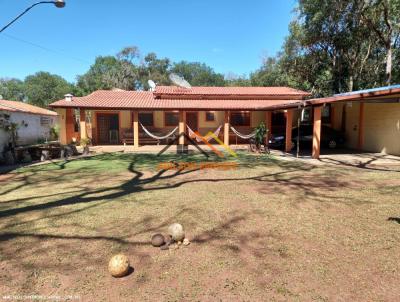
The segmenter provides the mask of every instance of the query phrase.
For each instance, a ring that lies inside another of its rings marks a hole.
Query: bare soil
[[[304,165],[304,163],[287,163],[274,160],[257,162],[252,166],[243,163],[237,170],[227,171],[210,170],[157,172],[149,165],[131,166],[131,162],[138,162],[134,154],[130,157],[115,158],[110,161],[79,162],[55,167],[51,165],[17,171],[0,179],[0,297],[29,295],[56,296],[69,301],[397,301],[400,297],[400,176],[398,172],[367,169]],[[163,251],[150,245],[150,237],[157,232],[166,232],[168,225],[174,222],[182,223],[192,244],[187,247]],[[129,258],[134,272],[123,278],[112,278],[107,270],[108,261],[115,253],[125,253]]]

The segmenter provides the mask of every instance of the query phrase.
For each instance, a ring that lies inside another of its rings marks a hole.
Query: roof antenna
[[[148,80],[148,84],[150,88],[149,90],[151,91],[155,91],[156,87],[156,83],[152,80]]]
[[[182,77],[174,73],[171,73],[169,76],[170,81],[179,87],[187,89],[193,88],[192,87],[189,82],[188,82]]]

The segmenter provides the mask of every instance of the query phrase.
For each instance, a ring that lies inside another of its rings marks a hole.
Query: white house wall
[[[10,122],[16,123],[20,126],[18,130],[18,145],[23,145],[37,143],[39,139],[49,138],[49,134],[50,128],[56,124],[57,120],[57,116],[44,116],[42,117],[47,117],[51,120],[49,126],[41,126],[40,117],[41,119],[42,115],[32,114],[17,112],[10,113]],[[4,147],[9,141],[9,134],[2,129],[0,129],[0,151],[2,151]],[[21,125],[26,124],[27,126]]]

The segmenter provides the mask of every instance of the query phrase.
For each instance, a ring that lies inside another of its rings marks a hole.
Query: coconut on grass
[[[122,254],[118,254],[118,255],[113,256],[109,262],[108,268],[110,273],[113,277],[122,277],[127,275],[129,271],[130,265],[129,260],[126,256]]]
[[[151,239],[151,242],[154,247],[160,247],[165,244],[165,239],[163,235],[158,233],[159,234],[154,234]]]
[[[177,242],[182,241],[185,237],[185,235],[184,230],[182,225],[178,223],[173,223],[175,224],[171,224],[168,228],[168,233],[172,238],[175,242]]]

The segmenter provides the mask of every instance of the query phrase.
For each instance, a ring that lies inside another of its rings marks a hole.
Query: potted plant
[[[84,155],[88,155],[89,153],[89,145],[91,144],[91,140],[88,138],[84,138],[80,140],[80,144],[83,148],[83,153]]]

